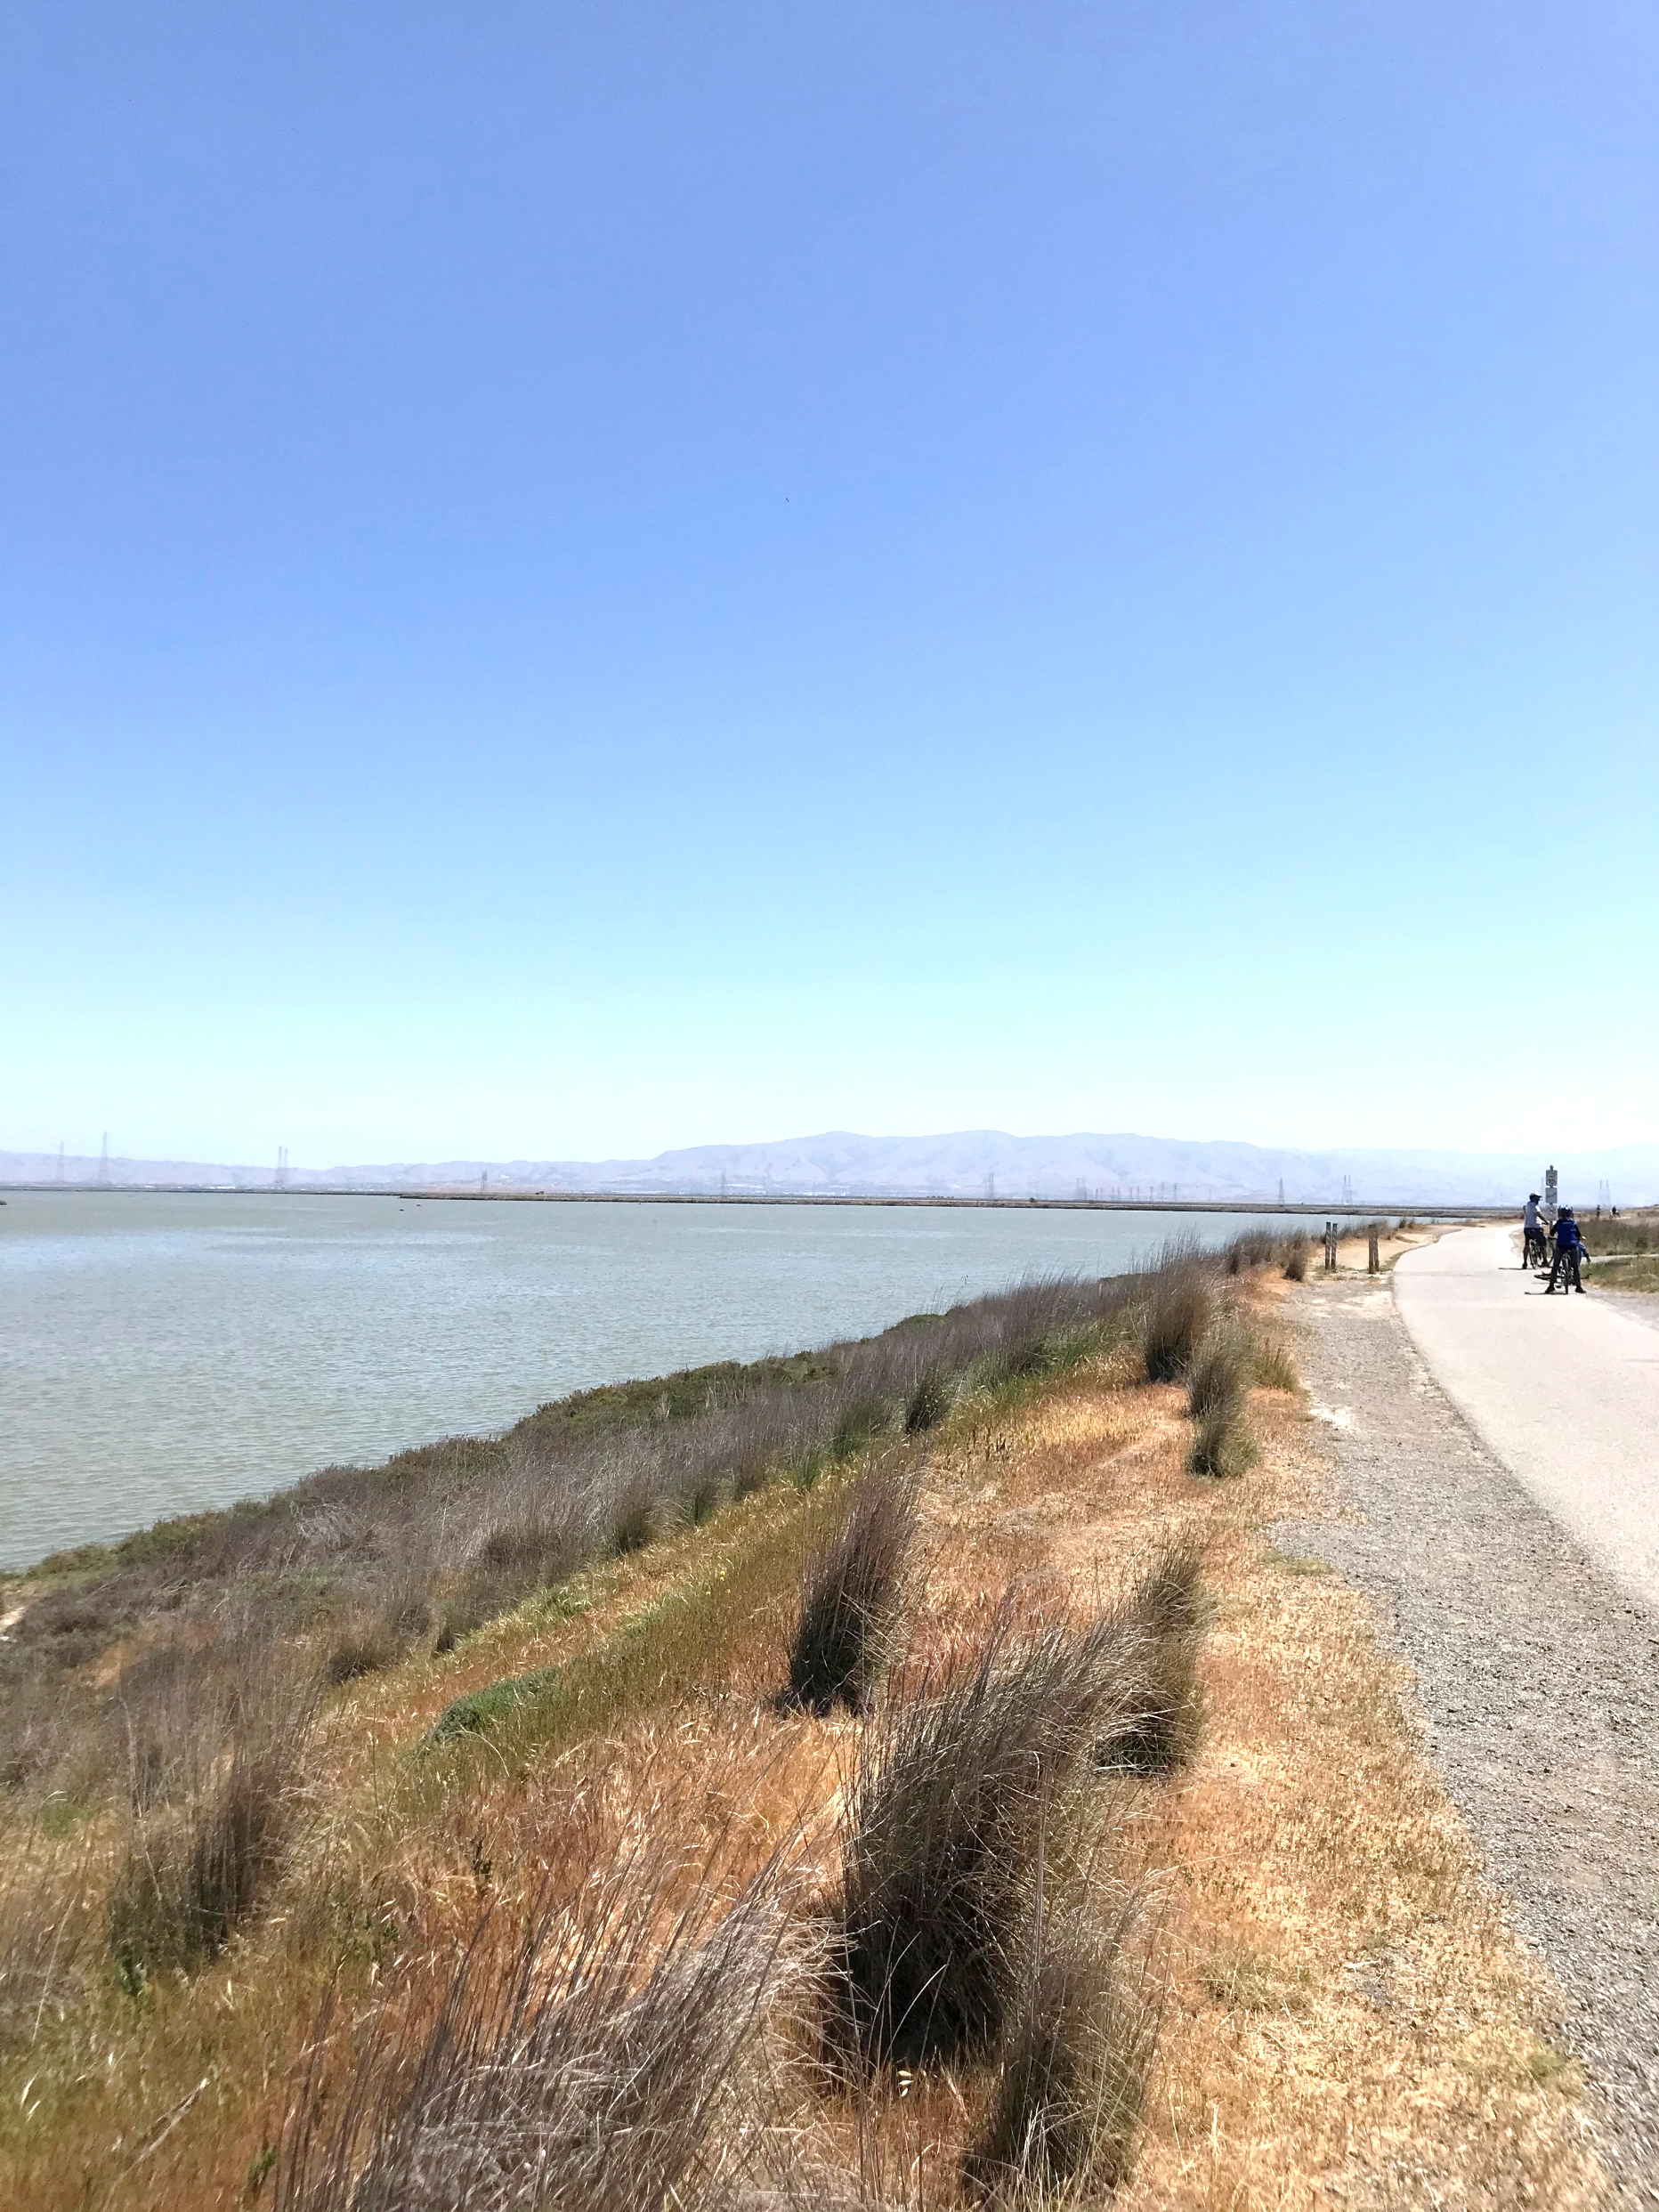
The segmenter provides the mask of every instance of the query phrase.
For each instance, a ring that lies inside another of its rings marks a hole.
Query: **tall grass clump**
[[[1277,1253],[1278,1241],[1273,1230],[1262,1229],[1243,1232],[1233,1239],[1221,1255],[1222,1267],[1228,1276],[1237,1276],[1270,1264]]]
[[[967,2190],[983,2201],[1092,2202],[1119,2187],[1130,2172],[1158,2028],[1158,2006],[1143,1937],[1144,1902],[1132,1893],[1112,1908],[1096,1892],[1055,1906],[1040,1894],[1033,1912],[1033,1939],[1019,1970],[992,2100],[963,2164]]]
[[[1186,1374],[1210,1320],[1215,1300],[1210,1273],[1195,1253],[1182,1252],[1173,1255],[1147,1278],[1140,1314],[1140,1349],[1146,1381],[1156,1383],[1177,1381]]]
[[[1185,1764],[1195,1747],[1202,1722],[1202,1699],[1196,1663],[1208,1609],[1202,1581],[1203,1551],[1194,1538],[1183,1536],[1163,1546],[1131,1592],[1121,1616],[1137,1635],[1142,1676],[1134,1717],[1102,1750],[1102,1758],[1113,1765],[1145,1776],[1165,1776]]]
[[[411,1572],[405,1578],[390,1580],[376,1598],[360,1610],[348,1612],[336,1633],[324,1664],[325,1677],[335,1685],[389,1668],[433,1636],[434,1623],[427,1581]]]
[[[1252,1332],[1250,1348],[1251,1380],[1261,1387],[1292,1393],[1300,1389],[1300,1380],[1290,1347],[1283,1336],[1272,1330],[1258,1328]]]
[[[937,1367],[930,1367],[920,1375],[906,1403],[903,1425],[907,1434],[918,1434],[938,1427],[949,1417],[956,1402],[957,1390],[951,1374]]]
[[[889,1466],[877,1466],[860,1481],[838,1527],[806,1563],[799,1617],[789,1651],[789,1695],[792,1700],[822,1715],[840,1703],[859,1713],[893,1660],[902,1625],[917,1519],[917,1492],[913,1478]]]
[[[1298,1232],[1286,1240],[1283,1254],[1283,1272],[1284,1279],[1298,1283],[1305,1281],[1308,1268],[1311,1243],[1307,1232]]]
[[[305,1753],[317,1713],[317,1680],[262,1641],[234,1652],[224,1666],[181,1665],[173,1681],[173,1697],[183,1710],[161,1738],[176,1746],[167,1765],[157,1767],[154,1752],[135,1752],[127,1852],[111,1898],[111,1946],[124,1979],[134,1986],[161,1969],[193,1967],[216,1956],[266,1891],[287,1845],[303,1791]],[[134,1746],[158,1741],[153,1715],[134,1719]]]
[[[1237,1325],[1212,1327],[1189,1369],[1187,1410],[1196,1427],[1189,1463],[1194,1472],[1212,1477],[1237,1476],[1254,1462],[1255,1453],[1244,1423],[1244,1410],[1252,1372],[1251,1347]]]
[[[643,2207],[692,2205],[710,2212],[760,2201],[757,2166],[765,2139],[759,2044],[768,2013],[801,1965],[801,1942],[781,1903],[776,1866],[767,1869],[727,1908],[658,1829],[600,1875],[562,1894],[541,1892],[514,1931],[503,1913],[485,1916],[431,2008],[409,2006],[368,2040],[342,2093],[328,2095],[315,2073],[302,2086],[279,2162],[276,2212],[636,2212]],[[328,2042],[328,2022],[314,2045],[316,2068]]]
[[[1021,1641],[1005,1616],[990,1634],[969,1676],[933,1696],[890,1706],[868,1730],[843,1823],[841,1890],[830,1984],[829,2048],[837,2060],[906,2065],[972,2054],[996,2043],[1008,2013],[1008,1964],[1019,1939],[1034,1849],[1045,1819],[1078,1789],[1097,1745],[1131,1724],[1143,1693],[1138,1637],[1111,1616],[1080,1632],[1056,1629]]]

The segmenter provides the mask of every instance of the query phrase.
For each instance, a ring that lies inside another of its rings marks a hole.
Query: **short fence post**
[[[1380,1271],[1379,1231],[1374,1228],[1369,1232],[1368,1271],[1372,1276]]]
[[[1325,1225],[1324,1238],[1324,1268],[1326,1272],[1335,1272],[1337,1268],[1337,1244],[1336,1223],[1328,1219]]]

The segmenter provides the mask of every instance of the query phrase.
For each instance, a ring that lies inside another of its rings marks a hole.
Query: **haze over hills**
[[[392,1163],[288,1171],[287,1187],[310,1190],[457,1188],[677,1194],[1095,1197],[1272,1200],[1302,1203],[1507,1204],[1541,1185],[1546,1156],[1364,1148],[1314,1151],[1121,1134],[1018,1137],[992,1130],[921,1137],[873,1137],[841,1131],[772,1142],[679,1147],[643,1160]],[[111,1187],[271,1188],[277,1179],[271,1167],[167,1160],[163,1162],[0,1151],[0,1183],[107,1184]],[[1649,1203],[1659,1195],[1659,1144],[1557,1155],[1564,1199],[1592,1203],[1606,1184],[1615,1203]]]

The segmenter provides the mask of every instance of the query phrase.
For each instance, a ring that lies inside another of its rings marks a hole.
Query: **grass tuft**
[[[1149,1278],[1141,1313],[1141,1349],[1146,1380],[1156,1384],[1183,1380],[1210,1325],[1214,1300],[1210,1279],[1191,1258],[1163,1266]]]
[[[1116,2190],[1130,2174],[1159,2021],[1144,1958],[1137,1956],[1141,1901],[1133,1896],[1105,1915],[1094,1897],[1056,1910],[1039,1900],[1032,1943],[1019,1981],[993,2097],[983,2124],[964,2162],[964,2180],[972,2194],[988,2200],[1092,2201]]]
[[[1189,1464],[1193,1471],[1213,1478],[1240,1475],[1256,1456],[1244,1423],[1244,1412],[1254,1365],[1253,1346],[1235,1325],[1212,1328],[1191,1365],[1188,1376],[1188,1413],[1197,1425]]]
[[[15,1843],[0,1869],[0,2054],[33,2045],[45,2021],[60,2008],[77,1987],[97,1924],[89,1864],[82,1854],[65,1860],[41,1845],[46,1841],[36,1833]]]
[[[1258,1330],[1252,1333],[1251,1349],[1251,1380],[1258,1386],[1293,1394],[1299,1390],[1301,1384],[1289,1346],[1280,1334]]]
[[[1216,1479],[1233,1479],[1246,1473],[1258,1459],[1257,1446],[1242,1422],[1219,1414],[1210,1414],[1198,1422],[1188,1463],[1192,1473]]]
[[[905,1406],[904,1428],[907,1434],[917,1434],[939,1427],[953,1410],[957,1394],[953,1378],[944,1370],[931,1367],[919,1377]]]
[[[1138,1641],[1116,1616],[1104,1616],[1081,1632],[1057,1630],[1017,1641],[1006,1614],[988,1636],[970,1675],[936,1695],[888,1708],[867,1732],[843,1823],[841,1891],[830,1999],[829,2046],[838,2060],[904,2066],[971,2054],[996,2043],[1008,2013],[1008,1965],[1019,1934],[1032,1852],[1046,1816],[1079,1782],[1096,1746],[1129,1724],[1141,1697]]]
[[[918,1518],[915,1480],[889,1467],[876,1467],[859,1482],[839,1526],[809,1560],[805,1577],[801,1609],[789,1655],[789,1696],[793,1701],[823,1715],[840,1703],[859,1713],[895,1656],[907,1592],[909,1560]]]
[[[1102,1749],[1103,1762],[1150,1778],[1169,1775],[1187,1762],[1197,1745],[1204,1708],[1196,1657],[1209,1609],[1202,1583],[1202,1550],[1194,1539],[1182,1536],[1166,1545],[1132,1591],[1121,1617],[1140,1638],[1141,1687],[1134,1718]]]
[[[1228,1276],[1238,1276],[1269,1265],[1278,1254],[1279,1242],[1273,1230],[1260,1229],[1242,1232],[1231,1242],[1221,1257],[1224,1269]]]

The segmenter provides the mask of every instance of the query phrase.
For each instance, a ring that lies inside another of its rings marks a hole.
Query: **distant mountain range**
[[[714,1145],[671,1150],[644,1160],[403,1163],[290,1171],[287,1186],[300,1189],[490,1189],[678,1194],[1096,1197],[1269,1200],[1305,1203],[1493,1204],[1513,1203],[1542,1182],[1545,1156],[1421,1150],[1342,1149],[1317,1152],[1116,1133],[1021,1138],[991,1130],[927,1137],[873,1137],[841,1132],[749,1145]],[[271,1167],[71,1156],[61,1163],[64,1181],[120,1187],[271,1188],[276,1179]],[[1616,1203],[1659,1203],[1659,1144],[1557,1156],[1564,1200],[1593,1203],[1606,1183]],[[58,1155],[0,1152],[0,1184],[52,1183],[61,1176]]]

